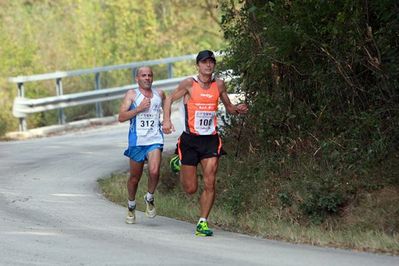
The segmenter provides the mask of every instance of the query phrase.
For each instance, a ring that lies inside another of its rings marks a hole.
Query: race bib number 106
[[[211,111],[196,111],[195,114],[195,126],[194,124],[195,129],[199,134],[204,135],[208,135],[212,134],[215,130],[214,120],[215,118],[215,112]]]

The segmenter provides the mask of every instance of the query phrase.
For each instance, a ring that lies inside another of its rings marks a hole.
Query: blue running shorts
[[[128,157],[132,160],[138,162],[143,162],[148,159],[148,153],[156,149],[160,149],[162,152],[163,148],[163,144],[154,144],[150,145],[138,146],[129,147],[125,150],[124,155]]]

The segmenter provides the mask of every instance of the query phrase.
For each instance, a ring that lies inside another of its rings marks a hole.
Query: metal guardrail
[[[84,69],[69,71],[59,71],[51,73],[34,75],[28,76],[24,76],[10,77],[9,81],[13,83],[20,83],[45,80],[56,79],[77,76],[92,74],[117,70],[128,69],[135,69],[142,66],[146,66],[167,64],[169,65],[176,62],[183,61],[194,60],[197,56],[194,54],[177,57],[173,57],[154,60],[143,61],[117,65],[107,66],[88,69]],[[172,77],[173,73],[169,72],[170,78]]]
[[[102,117],[102,111],[101,102],[121,98],[126,91],[130,88],[135,88],[138,86],[134,84],[119,87],[102,89],[100,82],[100,73],[105,72],[126,69],[130,69],[134,81],[135,70],[141,66],[166,65],[169,79],[154,82],[152,86],[164,89],[170,89],[176,86],[180,81],[187,77],[173,78],[173,63],[183,61],[194,60],[197,56],[195,54],[161,59],[136,62],[125,64],[70,71],[56,72],[36,75],[11,77],[9,81],[18,85],[18,94],[14,101],[13,110],[13,115],[19,119],[19,131],[27,131],[27,126],[26,119],[27,115],[33,113],[58,109],[58,124],[65,124],[65,117],[63,108],[92,103],[96,103],[96,117]],[[62,79],[77,76],[88,75],[95,74],[95,90],[69,94],[63,94]],[[24,83],[29,82],[42,81],[44,80],[55,80],[55,87],[57,96],[35,99],[25,98],[25,94]],[[218,52],[216,55],[219,56]]]
[[[13,108],[13,115],[18,118],[24,118],[29,114],[63,108],[86,104],[108,101],[121,98],[127,90],[134,88],[138,88],[138,84],[133,84],[120,87],[109,88],[100,90],[76,93],[58,96],[48,97],[37,99],[29,99],[22,97],[15,98]],[[159,88],[165,90],[170,90],[176,88],[180,81],[181,81],[189,76],[182,77],[163,80],[153,82],[153,87]]]

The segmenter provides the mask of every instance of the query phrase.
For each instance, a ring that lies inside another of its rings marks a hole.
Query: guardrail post
[[[19,131],[25,131],[27,130],[27,126],[26,119],[24,118],[19,118]],[[24,97],[24,83],[17,83],[18,89],[18,97]]]
[[[102,104],[100,102],[96,102],[96,117],[99,118],[103,117],[103,113]],[[100,72],[97,72],[95,75],[95,90],[100,90],[101,88]]]
[[[172,63],[169,63],[168,66],[168,78],[172,78],[173,76],[173,67]]]
[[[18,96],[20,97],[24,97],[24,83],[20,83],[16,84],[18,85]]]
[[[63,95],[62,79],[61,78],[57,78],[56,81],[56,92],[57,96],[59,96]],[[61,107],[58,111],[58,123],[61,124],[65,124],[65,118],[64,109],[62,108]]]

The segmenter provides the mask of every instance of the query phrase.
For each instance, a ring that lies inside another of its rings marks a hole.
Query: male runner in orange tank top
[[[205,50],[198,53],[196,61],[198,76],[182,80],[174,92],[165,98],[163,124],[162,129],[165,134],[169,134],[174,131],[174,127],[170,120],[171,110],[171,106],[173,102],[183,97],[184,109],[184,130],[178,141],[177,150],[181,164],[180,177],[183,188],[188,194],[194,194],[198,189],[197,166],[200,162],[203,172],[204,190],[200,197],[200,218],[196,228],[195,234],[201,236],[212,236],[213,232],[208,227],[207,220],[215,199],[215,190],[216,176],[219,158],[223,153],[221,140],[217,132],[217,124],[216,113],[218,109],[219,98],[224,105],[228,113],[233,114],[244,114],[249,110],[245,104],[233,105],[229,99],[224,81],[220,79],[213,79],[213,73],[215,68],[216,60],[213,51]]]

